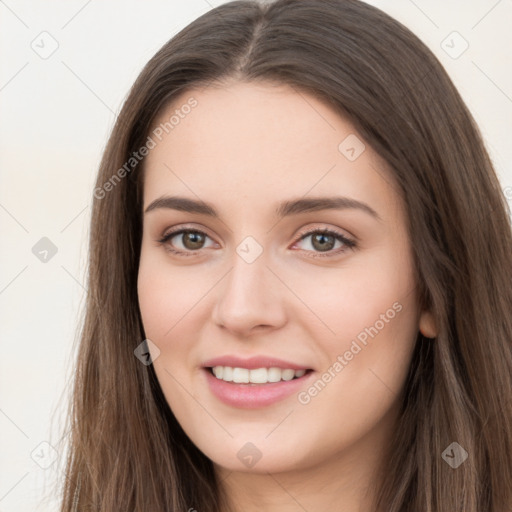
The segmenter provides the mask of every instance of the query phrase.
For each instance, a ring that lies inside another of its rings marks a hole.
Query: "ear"
[[[434,316],[430,311],[423,311],[421,314],[419,324],[419,330],[424,337],[429,338],[435,338],[437,335],[437,328]]]

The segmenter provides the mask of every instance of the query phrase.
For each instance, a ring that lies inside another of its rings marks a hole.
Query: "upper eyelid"
[[[214,237],[210,235],[208,231],[204,228],[198,228],[191,226],[184,225],[167,229],[163,233],[160,238],[161,239],[169,237],[170,235],[175,236],[182,233],[186,231],[199,232],[204,234],[213,240]]]

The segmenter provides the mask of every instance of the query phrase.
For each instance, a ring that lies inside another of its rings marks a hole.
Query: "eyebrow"
[[[338,196],[331,197],[307,198],[294,199],[285,201],[279,204],[275,211],[278,218],[282,218],[303,213],[313,212],[323,210],[334,210],[357,209],[362,211],[370,215],[378,221],[383,221],[378,213],[366,203],[351,198]],[[214,206],[206,202],[178,196],[164,196],[155,200],[146,208],[144,213],[148,213],[154,210],[162,208],[175,210],[205,215],[215,218],[221,218]]]

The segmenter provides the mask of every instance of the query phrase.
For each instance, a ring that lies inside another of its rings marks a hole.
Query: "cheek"
[[[146,337],[158,346],[160,353],[159,359],[155,361],[155,371],[161,366],[174,373],[183,374],[186,368],[197,364],[197,357],[195,343],[201,336],[200,331],[208,322],[207,296],[218,281],[218,274],[207,269],[200,270],[194,266],[180,266],[169,264],[168,255],[163,251],[150,249],[146,252],[142,251],[138,277],[138,297],[140,311]]]
[[[159,266],[153,265],[146,259],[142,258],[138,278],[138,291],[139,305],[146,336],[151,339],[160,340],[175,322],[175,317],[173,305],[180,305],[175,286],[171,286]]]
[[[374,255],[359,264],[351,266],[350,271],[342,270],[331,273],[328,278],[316,282],[302,281],[303,286],[299,293],[308,297],[308,305],[323,322],[313,321],[309,323],[310,337],[316,340],[324,355],[324,371],[331,374],[326,376],[331,392],[325,392],[325,400],[347,404],[347,400],[355,399],[354,406],[367,394],[386,398],[387,386],[395,392],[400,390],[408,370],[418,331],[418,312],[416,303],[415,282],[413,270],[406,253],[397,256],[397,251],[387,250]]]
[[[186,405],[177,382],[185,382],[184,370],[190,355],[187,348],[193,333],[186,330],[189,325],[187,321],[197,300],[191,286],[178,270],[172,269],[161,260],[161,256],[148,251],[147,255],[142,252],[138,278],[138,295],[140,312],[146,338],[150,339],[159,349],[159,356],[153,359],[153,367],[167,402],[172,410],[179,410]]]
[[[363,343],[376,336],[375,331],[379,332],[378,336],[384,338],[409,339],[408,333],[414,332],[414,325],[416,321],[415,300],[415,280],[410,261],[405,254],[387,246],[362,257],[351,261],[349,266],[311,274],[303,273],[300,279],[290,274],[286,278],[294,284],[294,291],[316,315],[317,320],[312,320],[308,325],[317,331],[311,338],[329,340],[328,345],[330,354],[348,347],[351,340],[358,339]]]
[[[164,250],[150,248],[146,250],[142,249],[138,277],[138,293],[139,305],[146,336],[161,341],[170,335],[174,328],[198,300],[200,292],[197,288],[197,281],[191,282],[189,272],[178,267],[173,268],[166,259],[166,254]]]

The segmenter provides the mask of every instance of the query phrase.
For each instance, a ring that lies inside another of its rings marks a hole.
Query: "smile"
[[[307,386],[315,372],[311,370],[299,370],[275,368],[276,367],[250,369],[238,367],[215,366],[203,369],[207,384],[212,394],[223,403],[232,407],[244,409],[256,409],[270,406],[300,392]]]
[[[289,369],[284,369],[276,367],[251,369],[238,367],[222,366],[214,366],[211,370],[215,377],[226,382],[262,384],[279,382],[280,381],[289,381],[293,379],[302,377],[307,371],[303,369],[299,370]]]

